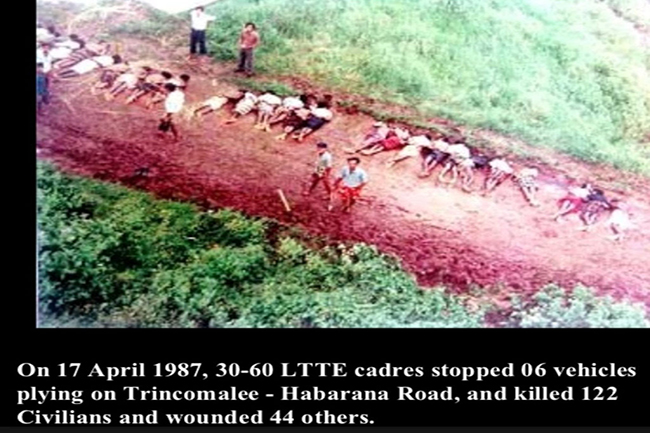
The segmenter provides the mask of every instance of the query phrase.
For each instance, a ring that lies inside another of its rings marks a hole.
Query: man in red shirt
[[[240,49],[239,64],[236,72],[245,72],[249,77],[253,75],[253,53],[258,44],[260,39],[254,23],[247,23],[244,28],[240,36],[239,41]]]

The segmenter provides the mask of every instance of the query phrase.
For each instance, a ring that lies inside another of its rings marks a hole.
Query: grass
[[[485,315],[491,308],[490,303],[468,304],[469,298],[451,294],[443,287],[421,290],[413,277],[403,270],[398,261],[364,244],[334,244],[266,219],[250,218],[228,209],[211,212],[201,211],[193,205],[155,199],[149,195],[110,184],[64,175],[49,165],[38,162],[38,183],[39,310],[41,327],[116,327],[406,327],[473,328],[485,326]],[[650,327],[643,307],[596,296],[587,288],[577,288],[572,294],[552,285],[529,300],[515,300],[502,326],[517,327]]]
[[[591,162],[606,163],[628,171],[650,175],[650,151],[638,142],[650,129],[650,55],[638,42],[636,31],[626,19],[645,20],[648,14],[635,1],[611,0],[607,3],[595,0],[414,0],[398,2],[385,0],[306,0],[299,2],[284,0],[237,1],[225,0],[210,6],[210,11],[218,16],[218,22],[209,30],[210,48],[219,60],[234,60],[236,53],[232,46],[243,23],[251,20],[258,24],[263,39],[256,61],[262,72],[305,76],[321,84],[391,102],[413,106],[426,115],[442,116],[475,127],[484,127],[522,138],[537,146],[547,146]],[[609,5],[617,7],[626,18],[620,18]]]

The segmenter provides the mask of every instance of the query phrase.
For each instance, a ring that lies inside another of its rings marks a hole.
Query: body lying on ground
[[[68,69],[63,70],[58,73],[58,76],[62,78],[71,78],[83,75],[91,72],[97,69],[105,68],[112,65],[121,63],[123,59],[118,55],[114,55],[112,56],[98,56],[83,60],[81,62],[77,63]]]
[[[270,131],[270,121],[276,109],[282,105],[282,99],[276,95],[269,93],[265,93],[258,98],[257,105],[257,121],[253,128],[264,130],[268,132]]]
[[[387,162],[387,166],[391,167],[400,162],[413,157],[417,157],[421,153],[421,149],[425,147],[431,148],[432,144],[431,139],[433,138],[428,133],[423,135],[418,135],[410,137],[407,142],[407,145],[400,150],[400,152]]]
[[[399,150],[403,148],[407,143],[410,137],[410,133],[406,129],[395,127],[389,129],[389,131],[384,139],[377,142],[368,148],[360,151],[362,155],[370,156],[381,152]]]
[[[303,124],[293,133],[292,137],[299,142],[301,142],[308,136],[319,129],[332,120],[333,116],[333,112],[331,111],[329,103],[325,102],[319,102],[318,106],[310,110],[310,112]]]

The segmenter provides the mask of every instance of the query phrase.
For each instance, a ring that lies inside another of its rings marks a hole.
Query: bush
[[[464,298],[450,294],[443,288],[421,290],[413,277],[403,270],[398,261],[367,245],[329,245],[272,221],[247,217],[234,211],[202,212],[192,205],[154,199],[149,195],[120,187],[60,174],[46,164],[38,162],[39,311],[42,326],[139,327],[483,327],[486,306],[469,309]],[[596,297],[588,289],[578,288],[569,296],[558,287],[549,287],[535,297],[531,304],[518,303],[507,326],[530,327],[612,327],[649,326],[642,309]]]
[[[597,297],[592,290],[580,285],[575,287],[573,291],[566,291],[555,285],[549,285],[534,296],[531,302],[515,302],[515,307],[510,320],[509,326],[527,328],[649,328],[650,324],[643,305],[636,305],[625,302],[615,302],[609,297]]]

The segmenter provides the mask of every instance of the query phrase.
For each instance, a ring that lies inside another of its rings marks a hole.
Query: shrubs
[[[268,220],[248,218],[234,211],[200,212],[192,205],[152,199],[149,195],[94,181],[60,175],[48,165],[38,162],[39,306],[42,326],[189,327],[484,327],[485,307],[468,308],[463,298],[449,294],[442,288],[421,290],[412,276],[403,271],[397,261],[366,245],[343,245],[314,247],[317,241]],[[518,304],[507,326],[535,327],[576,326],[600,327],[648,326],[642,310],[605,299],[596,298],[585,289],[576,290],[569,299],[560,288],[550,288],[538,295],[530,305]]]
[[[625,302],[616,302],[608,297],[596,297],[593,291],[583,286],[577,286],[570,293],[555,285],[549,285],[534,296],[530,303],[515,302],[514,311],[511,316],[509,326],[527,328],[650,328],[650,322],[646,316],[643,305],[635,305]]]

